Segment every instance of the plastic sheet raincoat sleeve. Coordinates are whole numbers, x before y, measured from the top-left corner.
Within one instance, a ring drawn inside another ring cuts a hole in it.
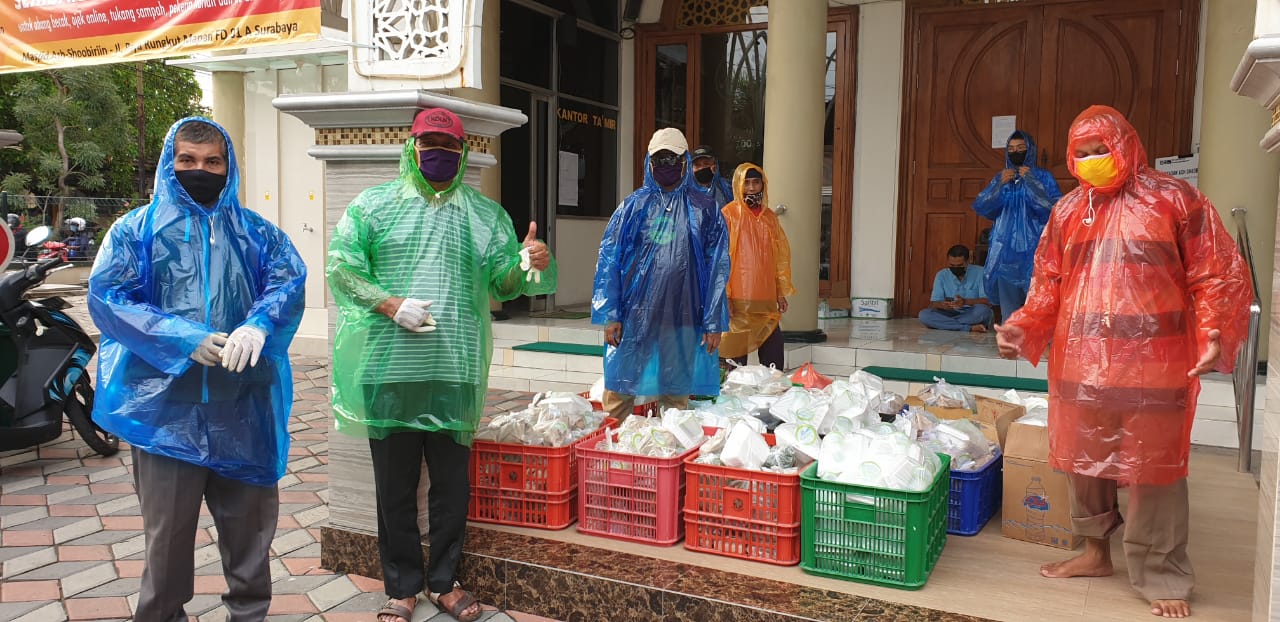
[[[348,207],[332,235],[328,254],[327,277],[338,307],[344,313],[354,312],[358,314],[371,311],[392,295],[378,284],[372,273],[367,251],[368,227],[365,220],[363,204],[367,199],[362,192]]]
[[[1217,215],[1215,207],[1197,190],[1188,187],[1186,193],[1180,196],[1186,216],[1181,226],[1180,248],[1187,284],[1195,312],[1197,353],[1207,352],[1210,330],[1219,330],[1220,355],[1214,370],[1224,373],[1232,373],[1237,356],[1247,337],[1248,323],[1246,318],[1253,291],[1247,264]]]
[[[705,269],[704,275],[700,275],[700,280],[705,278],[702,324],[701,329],[703,334],[723,333],[729,330],[730,320],[727,297],[727,285],[729,280],[731,264],[728,249],[729,243],[726,225],[718,208],[706,218],[704,234]]]
[[[210,326],[166,312],[147,301],[149,260],[140,253],[140,227],[145,218],[145,207],[131,212],[111,227],[97,256],[90,277],[88,303],[90,314],[98,328],[156,369],[173,376],[181,375],[195,362],[189,357],[209,334],[217,331]]]
[[[556,290],[558,279],[558,265],[553,255],[548,266],[541,274],[541,281],[529,281],[525,272],[521,270],[519,253],[523,247],[521,239],[515,234],[514,227],[507,212],[501,209],[497,210],[498,220],[489,232],[489,241],[486,252],[489,278],[489,293],[495,300],[502,301],[512,300],[521,296],[533,296],[553,294]]]
[[[599,249],[597,268],[594,279],[592,306],[592,324],[603,326],[623,321],[621,305],[623,288],[622,281],[622,251],[625,244],[622,239],[623,231],[630,229],[627,222],[632,216],[631,202],[625,200],[617,208],[611,217],[602,238]]]
[[[260,260],[259,274],[263,284],[262,290],[242,325],[256,327],[268,336],[264,348],[279,350],[286,356],[288,346],[296,331],[305,308],[305,297],[304,292],[306,277],[305,264],[293,244],[282,231],[273,227],[263,232],[264,252]],[[282,341],[279,336],[288,337]]]

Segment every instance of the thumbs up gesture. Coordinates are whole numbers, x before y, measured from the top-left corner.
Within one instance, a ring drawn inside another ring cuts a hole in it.
[[[536,222],[530,222],[528,232],[523,241],[521,256],[522,256],[522,269],[527,270],[531,269],[539,271],[547,269],[550,263],[550,253],[545,243],[537,239],[537,227]],[[523,259],[527,256],[529,266],[525,266]]]

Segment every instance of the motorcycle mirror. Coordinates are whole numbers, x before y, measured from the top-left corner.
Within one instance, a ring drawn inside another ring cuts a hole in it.
[[[25,242],[27,247],[39,245],[50,238],[52,231],[49,226],[40,226],[29,231],[26,236]]]

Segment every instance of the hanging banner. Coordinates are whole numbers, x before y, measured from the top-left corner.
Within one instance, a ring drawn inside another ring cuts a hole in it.
[[[0,73],[50,69],[188,55],[194,53],[318,39],[321,21],[321,0],[0,0]]]

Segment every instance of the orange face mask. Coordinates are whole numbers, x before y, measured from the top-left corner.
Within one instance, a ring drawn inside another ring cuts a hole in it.
[[[1119,172],[1112,154],[1102,154],[1075,159],[1075,174],[1077,178],[1091,186],[1104,188],[1112,184],[1119,177]]]

